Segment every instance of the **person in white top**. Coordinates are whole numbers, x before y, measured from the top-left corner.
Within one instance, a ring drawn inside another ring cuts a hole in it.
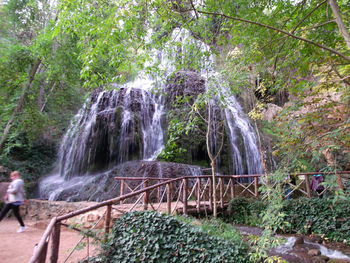
[[[10,174],[11,181],[12,181],[8,188],[7,192],[5,197],[6,203],[3,209],[0,214],[0,221],[3,219],[10,209],[12,209],[14,215],[17,219],[21,227],[19,228],[17,232],[20,233],[26,230],[27,228],[24,223],[20,215],[19,211],[19,207],[23,204],[25,200],[24,183],[22,179],[21,180],[19,171],[15,171]]]

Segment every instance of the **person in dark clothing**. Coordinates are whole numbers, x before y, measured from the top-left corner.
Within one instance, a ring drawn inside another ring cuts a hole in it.
[[[323,182],[324,182],[324,178],[322,174],[316,174],[315,176],[314,174],[310,185],[312,190],[317,192],[318,196],[320,199],[323,198],[323,194],[321,194],[324,190],[324,186],[320,184]]]

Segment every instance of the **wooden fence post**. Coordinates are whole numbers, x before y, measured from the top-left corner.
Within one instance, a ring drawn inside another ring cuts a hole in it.
[[[51,251],[50,262],[53,263],[57,263],[58,259],[59,249],[60,239],[60,235],[61,227],[60,222],[56,222],[53,228],[52,236]],[[45,259],[46,259],[45,257],[44,261],[45,263]]]
[[[235,179],[233,176],[230,181],[231,183],[230,187],[231,185],[231,198],[232,200],[235,196],[235,187],[234,189],[235,185],[234,187],[235,183]]]
[[[212,212],[213,210],[213,182],[212,177],[209,177],[209,208]]]
[[[110,229],[111,213],[112,209],[112,205],[107,205],[106,211],[105,226],[105,234],[108,234]]]
[[[220,177],[219,180],[219,187],[220,201],[220,205],[223,210],[224,207],[224,202],[223,198],[224,190],[223,178]]]
[[[258,190],[258,177],[254,177],[254,183],[255,197],[258,197],[258,193],[259,195]]]
[[[310,198],[311,198],[311,190],[309,178],[307,174],[303,175],[305,176],[306,187],[307,193],[307,197]]]
[[[197,183],[198,181],[197,188],[197,211],[198,215],[200,213],[200,209],[201,195],[201,178],[197,178]]]
[[[343,190],[344,189],[343,186],[341,175],[340,173],[336,173],[337,180],[338,186],[339,188]]]
[[[171,214],[171,210],[172,196],[172,183],[168,183],[167,186],[167,211],[169,215]]]
[[[149,197],[149,193],[150,192],[146,191],[144,197],[144,201],[143,199],[144,203],[144,210],[148,210]],[[147,188],[148,186],[148,180],[147,178],[144,182],[144,188]]]
[[[121,180],[120,191],[120,196],[124,195],[125,187],[125,180],[123,179]],[[123,204],[124,202],[124,200],[122,200],[121,199],[120,204]]]
[[[161,187],[158,187],[157,190],[157,198],[159,204],[161,202],[160,197],[161,199]],[[158,184],[162,181],[158,179],[158,181],[157,179]]]
[[[45,263],[46,261],[47,252],[48,244],[48,239],[44,244],[40,253],[38,257],[38,263]]]
[[[187,203],[188,187],[188,182],[187,178],[184,178],[183,181],[183,214],[187,215],[188,214],[187,209],[188,201]]]

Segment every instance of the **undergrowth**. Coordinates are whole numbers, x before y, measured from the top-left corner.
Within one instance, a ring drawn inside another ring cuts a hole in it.
[[[125,214],[115,222],[112,231],[107,240],[101,244],[101,253],[89,262],[126,262],[130,263],[135,262],[174,262],[178,263],[199,262],[206,262],[210,263],[225,262],[229,263],[234,262],[250,263],[246,246],[237,237],[235,230],[230,226],[222,222],[218,221],[214,223],[210,221],[205,222],[183,218],[176,218],[150,211],[148,212],[133,212]]]

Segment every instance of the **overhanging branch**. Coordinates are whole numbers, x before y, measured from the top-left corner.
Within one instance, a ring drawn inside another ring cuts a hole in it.
[[[347,56],[342,53],[341,53],[336,50],[318,43],[308,39],[301,37],[295,35],[291,33],[284,30],[273,27],[269,25],[264,24],[254,21],[242,18],[236,17],[231,16],[219,13],[202,11],[197,10],[197,13],[202,13],[200,14],[208,15],[221,16],[228,19],[256,25],[262,27],[267,28],[271,30],[276,31],[302,41],[318,47],[329,52],[337,55],[347,61],[350,62],[350,57]]]

